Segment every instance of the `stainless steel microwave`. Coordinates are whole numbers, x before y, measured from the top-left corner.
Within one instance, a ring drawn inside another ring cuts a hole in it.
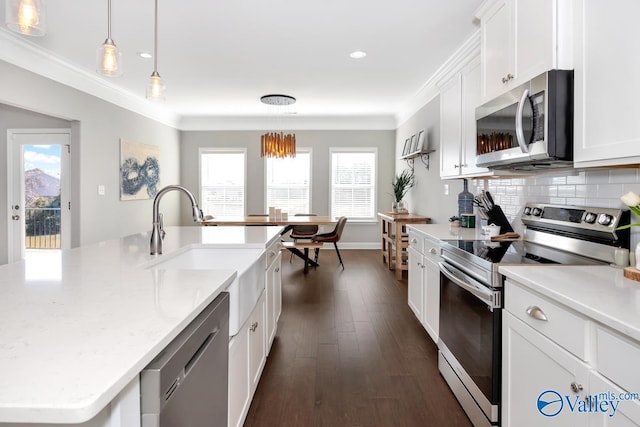
[[[562,167],[571,166],[573,161],[573,70],[550,70],[500,96],[476,109],[477,140],[476,151],[476,165],[481,167],[527,169]]]

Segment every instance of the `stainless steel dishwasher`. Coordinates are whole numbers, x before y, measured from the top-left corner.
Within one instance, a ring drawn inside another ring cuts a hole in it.
[[[228,384],[229,293],[223,292],[188,325],[141,373],[141,419],[142,427],[198,427],[227,426]]]

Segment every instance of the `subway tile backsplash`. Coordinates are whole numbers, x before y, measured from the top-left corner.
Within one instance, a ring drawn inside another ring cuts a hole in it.
[[[527,177],[520,177],[493,179],[479,179],[470,182],[470,191],[476,194],[485,189],[491,192],[496,203],[501,206],[508,218],[517,224],[523,205],[528,202],[549,203],[553,204],[600,207],[617,208],[626,208],[619,198],[626,192],[633,191],[640,194],[640,168],[618,168],[614,169],[593,169],[546,173]],[[632,243],[633,247],[640,239],[640,227],[633,227],[632,232]],[[632,215],[632,222],[640,222],[640,219]]]

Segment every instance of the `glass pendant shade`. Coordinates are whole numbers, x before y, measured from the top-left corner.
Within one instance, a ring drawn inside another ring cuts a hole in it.
[[[150,77],[150,81],[147,87],[146,94],[146,98],[153,101],[163,101],[165,98],[165,85],[157,71],[154,71]]]
[[[123,74],[122,54],[111,39],[107,39],[97,50],[96,61],[96,71],[103,75],[111,77],[117,77]]]
[[[46,32],[46,12],[44,0],[6,0],[5,15],[5,22],[8,28],[13,31],[20,34],[32,36],[44,36]]]

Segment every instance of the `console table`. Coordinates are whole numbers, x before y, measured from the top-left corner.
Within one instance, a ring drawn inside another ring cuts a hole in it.
[[[409,213],[401,214],[388,212],[386,213],[378,213],[381,223],[381,237],[383,262],[388,266],[390,270],[395,270],[396,279],[401,280],[403,271],[408,270],[407,255],[407,250],[409,242],[406,227],[407,224],[425,224],[430,222],[430,218]]]

